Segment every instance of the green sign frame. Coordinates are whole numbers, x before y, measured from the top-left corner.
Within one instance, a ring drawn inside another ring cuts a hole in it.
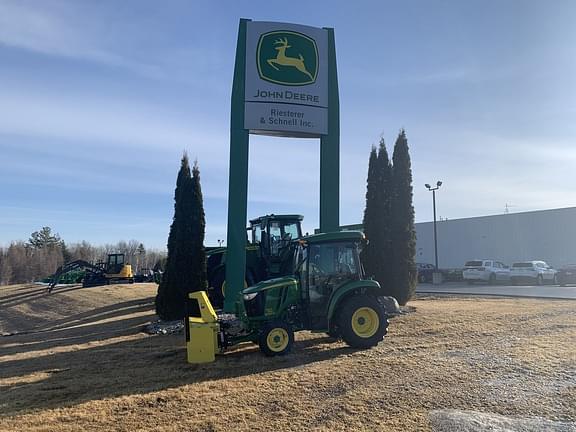
[[[245,129],[245,101],[247,25],[251,20],[242,18],[239,24],[231,102],[230,143],[229,191],[228,200],[227,250],[226,259],[226,293],[224,305],[224,313],[235,313],[235,300],[244,286],[246,259],[246,237],[249,150],[249,130]],[[320,136],[320,232],[339,231],[339,203],[340,137],[339,100],[334,30],[330,28],[322,28],[327,32],[328,76],[328,117],[327,134]],[[280,46],[289,44],[282,39]],[[282,30],[283,34],[290,32]],[[304,56],[303,63],[307,64]]]

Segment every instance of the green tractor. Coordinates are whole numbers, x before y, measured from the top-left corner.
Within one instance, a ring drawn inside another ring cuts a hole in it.
[[[289,262],[287,255],[293,252],[290,247],[292,241],[302,237],[301,224],[304,216],[298,215],[277,215],[271,214],[250,220],[250,225],[247,229],[248,237],[248,243],[246,250],[245,288],[261,281],[288,274],[293,270],[285,264]],[[207,248],[207,258],[208,296],[214,307],[218,309],[222,309],[226,288],[226,247]]]
[[[341,338],[349,345],[356,348],[369,348],[379,343],[387,332],[388,318],[384,307],[378,298],[384,295],[378,282],[365,279],[358,252],[364,235],[357,230],[313,235],[292,242],[289,248],[292,252],[283,265],[291,265],[291,271],[289,275],[262,281],[243,290],[236,302],[236,313],[217,316],[205,292],[194,292],[189,295],[188,315],[185,322],[188,358],[189,363],[200,363],[214,361],[216,352],[243,342],[256,342],[266,356],[282,355],[290,351],[294,338],[294,332],[304,330],[327,333],[334,337]]]

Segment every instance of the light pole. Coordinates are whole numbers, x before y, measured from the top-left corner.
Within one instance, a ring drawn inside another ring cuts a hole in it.
[[[433,210],[434,220],[433,224],[434,230],[434,240],[435,262],[435,269],[437,273],[438,271],[438,261],[437,240],[436,217],[435,191],[439,189],[442,184],[442,182],[437,180],[436,187],[432,188],[429,184],[425,184],[425,186],[428,190],[432,192],[433,196]]]

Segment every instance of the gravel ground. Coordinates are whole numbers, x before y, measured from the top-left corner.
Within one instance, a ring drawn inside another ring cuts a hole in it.
[[[264,358],[254,345],[247,344],[218,357],[216,363],[196,366],[186,364],[183,335],[147,335],[140,330],[156,318],[153,312],[154,283],[81,289],[64,288],[49,296],[30,286],[0,288],[0,332],[13,335],[0,337],[0,431],[79,431],[88,430],[123,431],[228,431],[310,430],[457,431],[573,431],[576,418],[576,302],[555,300],[422,297],[410,303],[414,312],[394,318],[384,342],[369,351],[354,350],[321,334],[299,332],[293,353],[281,358]]]

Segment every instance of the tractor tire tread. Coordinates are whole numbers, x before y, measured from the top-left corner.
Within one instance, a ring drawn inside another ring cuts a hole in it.
[[[265,324],[260,331],[258,339],[258,344],[262,353],[266,356],[269,357],[284,355],[290,352],[292,348],[294,341],[294,332],[291,326],[283,321],[272,321]],[[288,334],[288,338],[289,338],[287,346],[281,351],[277,352],[273,351],[269,348],[267,343],[267,339],[269,332],[276,328],[283,328]]]
[[[355,295],[346,299],[339,310],[338,325],[342,339],[350,346],[354,348],[366,349],[375,346],[382,341],[387,332],[388,326],[388,316],[384,308],[376,298],[366,295]],[[355,333],[352,327],[352,316],[360,307],[370,307],[378,314],[379,320],[379,327],[373,336],[366,338],[362,338]]]

